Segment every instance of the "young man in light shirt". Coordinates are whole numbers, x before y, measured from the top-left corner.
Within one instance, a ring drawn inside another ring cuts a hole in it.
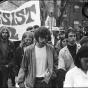
[[[20,87],[24,87],[24,81],[26,82],[26,86],[29,88],[51,88],[50,78],[51,78],[53,71],[53,59],[55,59],[54,49],[52,45],[47,44],[49,31],[46,27],[39,27],[39,28],[35,30],[34,36],[35,40],[35,44],[32,45],[28,47],[27,48],[25,51],[22,63],[18,76],[18,83]]]

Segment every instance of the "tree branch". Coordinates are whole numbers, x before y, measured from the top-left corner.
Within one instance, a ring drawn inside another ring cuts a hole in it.
[[[12,0],[8,0],[9,2],[18,7],[20,6],[12,2]]]

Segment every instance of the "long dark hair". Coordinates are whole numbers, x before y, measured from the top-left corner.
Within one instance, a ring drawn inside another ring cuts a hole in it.
[[[74,62],[75,64],[78,68],[82,68],[81,61],[80,63],[81,58],[86,57],[88,58],[88,45],[87,44],[83,44],[81,48],[79,50],[77,54]]]

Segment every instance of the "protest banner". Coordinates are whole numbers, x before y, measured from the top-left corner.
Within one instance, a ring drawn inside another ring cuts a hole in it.
[[[39,25],[40,26],[41,25],[40,18],[40,12],[39,1],[38,0],[36,1],[29,1],[24,4],[15,10],[13,11],[8,11],[0,10],[0,27],[5,26],[6,26],[10,29],[10,33],[11,35],[10,39],[15,41],[16,40],[21,40],[22,35],[26,30],[29,26]]]

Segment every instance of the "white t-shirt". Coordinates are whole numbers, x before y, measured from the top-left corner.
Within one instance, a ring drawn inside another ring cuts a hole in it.
[[[87,87],[88,88],[88,71],[86,75],[80,68],[79,68],[75,66],[75,67],[68,71],[66,74],[64,85],[65,88],[68,87],[72,88],[71,87],[73,88],[74,87],[80,87],[78,88],[84,87],[82,88]]]
[[[47,59],[46,46],[42,47],[44,48],[39,48],[36,46],[35,45],[35,50],[36,64],[36,77],[45,77],[45,75],[47,72]]]

